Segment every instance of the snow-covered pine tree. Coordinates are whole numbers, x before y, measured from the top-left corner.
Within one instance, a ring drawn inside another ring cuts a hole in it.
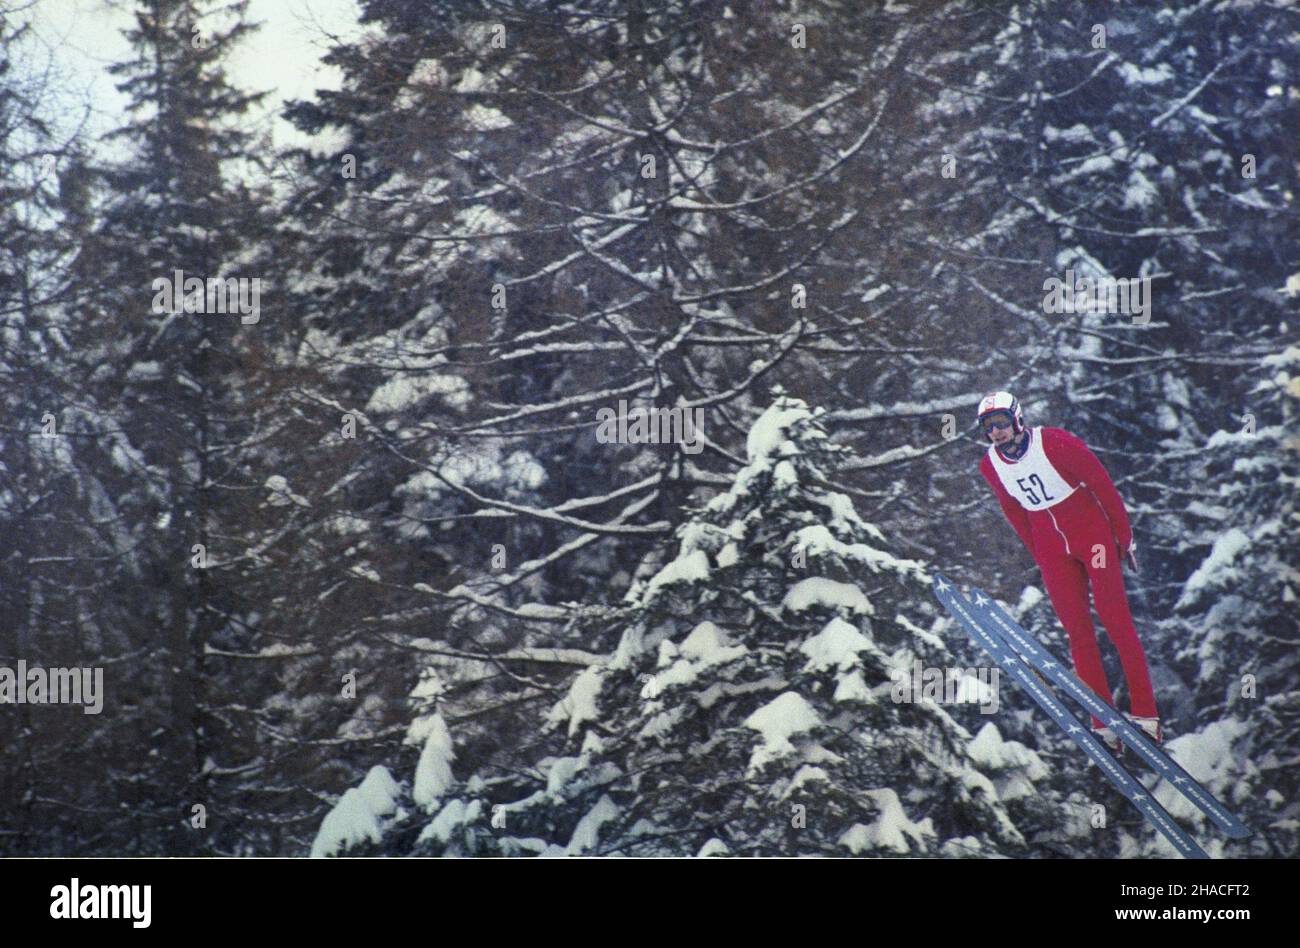
[[[116,669],[112,712],[92,725],[98,745],[112,747],[101,766],[83,757],[94,782],[62,774],[55,791],[41,794],[41,823],[68,825],[78,848],[60,850],[67,855],[225,855],[272,850],[284,824],[248,800],[257,798],[273,809],[286,794],[258,782],[265,759],[257,756],[265,722],[251,720],[252,695],[275,686],[274,675],[250,673],[246,633],[270,607],[251,592],[259,583],[246,550],[269,539],[253,524],[249,471],[266,436],[266,414],[258,398],[264,372],[250,371],[247,339],[254,334],[223,289],[238,284],[252,303],[267,270],[249,270],[246,251],[268,232],[269,185],[259,179],[268,142],[247,124],[262,94],[242,92],[227,73],[233,51],[255,27],[245,19],[247,1],[140,0],[123,32],[132,51],[108,69],[127,102],[119,126],[102,140],[117,146],[107,157],[92,153],[64,168],[78,250],[66,269],[73,289],[59,301],[67,362],[59,371],[73,383],[65,395],[48,403],[65,441],[76,490],[92,504],[96,526],[86,539],[52,528],[45,555],[83,564],[94,585],[70,573],[59,587],[83,602],[70,617],[79,664],[100,662]],[[190,823],[199,805],[214,819],[201,827]],[[102,813],[96,832],[86,832],[86,812]],[[73,797],[62,792],[71,783],[82,787]],[[159,290],[175,282],[176,298]]]
[[[1295,504],[1300,476],[1300,441],[1297,437],[1297,401],[1300,397],[1300,348],[1293,346],[1265,360],[1259,381],[1247,400],[1241,429],[1215,431],[1199,454],[1198,482],[1216,486],[1213,494],[1190,511],[1210,525],[1187,532],[1182,550],[1200,555],[1182,586],[1171,619],[1183,644],[1177,659],[1192,680],[1198,717],[1206,725],[1170,744],[1183,758],[1194,762],[1202,780],[1252,826],[1274,830],[1239,844],[1242,853],[1295,857],[1300,851],[1296,833],[1300,794],[1293,754],[1300,734],[1300,664],[1296,647],[1300,634],[1296,605],[1300,584],[1300,554],[1295,539],[1300,515]]]
[[[747,441],[748,462],[728,489],[703,506],[678,530],[678,555],[628,592],[620,644],[608,659],[580,673],[542,725],[564,737],[562,752],[540,761],[534,774],[451,780],[452,742],[439,717],[418,724],[426,739],[417,805],[406,820],[397,819],[380,850],[407,854],[842,855],[977,855],[1023,852],[1024,842],[993,786],[966,750],[973,735],[939,704],[895,700],[894,669],[910,672],[914,658],[952,657],[937,637],[882,606],[885,602],[928,599],[923,568],[889,553],[887,537],[859,517],[847,496],[827,487],[827,479],[852,452],[831,442],[816,413],[797,399],[782,396],[755,422]],[[340,818],[316,850],[337,852],[339,842],[374,834],[345,832]]]
[[[75,372],[68,338],[79,313],[64,302],[76,292],[67,265],[77,252],[83,218],[85,140],[77,135],[61,141],[50,128],[51,73],[32,66],[33,26],[0,16],[0,202],[0,312],[4,312],[3,355],[0,359],[0,416],[5,419],[0,452],[0,666],[12,669],[20,659],[47,667],[73,663],[79,654],[111,655],[117,643],[102,631],[116,628],[105,562],[115,554],[110,544],[119,534],[110,496],[85,465],[76,465],[68,432],[79,428],[66,409],[80,403],[82,376]],[[25,703],[0,708],[0,854],[82,855],[87,812],[104,801],[88,781],[69,778],[70,766],[80,773],[104,773],[117,761],[114,726],[91,726],[79,709],[60,715]]]

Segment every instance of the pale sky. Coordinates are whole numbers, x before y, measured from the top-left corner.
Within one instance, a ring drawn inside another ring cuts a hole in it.
[[[50,94],[41,113],[67,132],[82,121],[86,106],[90,105],[89,130],[97,136],[123,123],[123,98],[114,87],[116,79],[105,71],[107,65],[130,57],[130,48],[120,31],[132,22],[133,0],[39,0],[11,15],[16,19],[31,21],[32,33],[21,59],[27,70],[39,73],[50,69]],[[318,59],[329,46],[326,31],[348,40],[359,35],[358,8],[354,0],[250,0],[247,19],[261,25],[225,65],[231,82],[246,91],[268,91],[265,110],[251,125],[270,128],[277,145],[301,144],[307,141],[276,115],[285,99],[310,98],[316,88],[337,88],[340,75],[321,66]]]

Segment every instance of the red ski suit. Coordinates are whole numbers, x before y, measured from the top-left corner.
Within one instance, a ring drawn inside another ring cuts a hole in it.
[[[1136,716],[1153,717],[1157,714],[1147,663],[1129,609],[1120,564],[1133,539],[1125,505],[1102,464],[1081,439],[1058,427],[1027,428],[1028,444],[1024,454],[1013,462],[991,445],[979,468],[999,500],[1002,510],[1038,564],[1052,604],[1068,636],[1073,661],[1079,677],[1104,700],[1114,705],[1091,618],[1088,590],[1090,580],[1099,617],[1118,652],[1130,693],[1130,709]],[[1093,727],[1102,725],[1094,715]]]

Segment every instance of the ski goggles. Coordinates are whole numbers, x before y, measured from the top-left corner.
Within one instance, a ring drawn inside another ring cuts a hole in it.
[[[1013,419],[1009,412],[1003,411],[996,411],[983,416],[980,420],[980,426],[983,433],[988,434],[996,429],[1013,427]]]

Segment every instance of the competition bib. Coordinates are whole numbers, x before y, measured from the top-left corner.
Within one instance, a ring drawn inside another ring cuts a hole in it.
[[[1005,489],[1027,510],[1040,510],[1050,508],[1070,496],[1074,490],[1051,464],[1043,447],[1039,428],[1027,428],[1029,443],[1025,453],[1018,461],[1008,462],[1002,457],[995,446],[990,446],[989,454],[993,467]]]

